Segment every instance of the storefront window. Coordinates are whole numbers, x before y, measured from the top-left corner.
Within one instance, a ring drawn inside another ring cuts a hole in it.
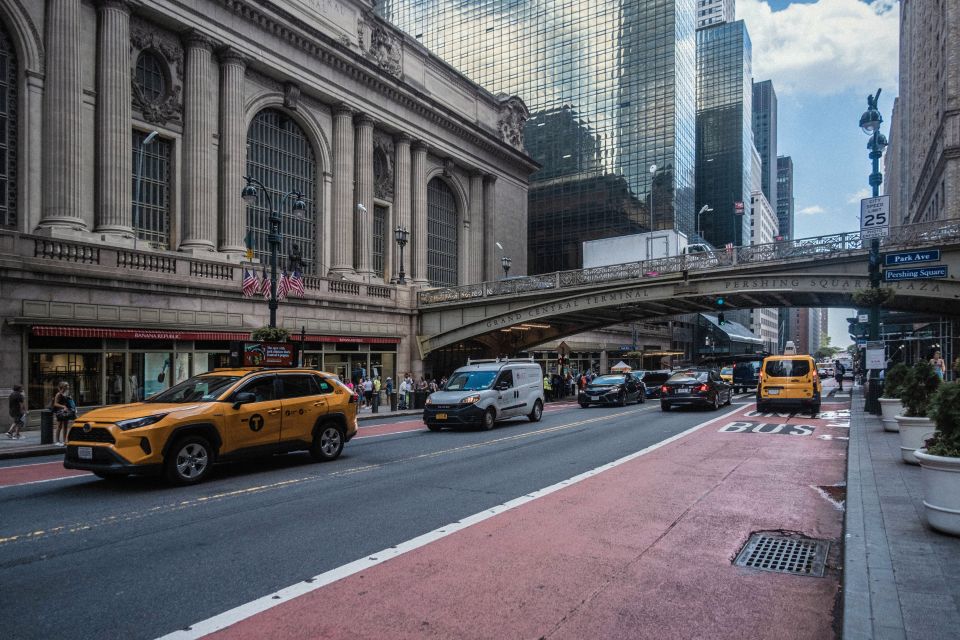
[[[30,357],[30,379],[28,385],[28,406],[32,409],[48,407],[55,394],[59,382],[63,381],[69,383],[72,396],[79,407],[101,404],[101,353],[32,353]]]
[[[125,373],[125,353],[107,353],[105,361],[106,383],[106,404],[119,404],[126,403],[129,399],[128,389],[129,387]]]
[[[131,390],[131,401],[140,401],[169,387],[174,374],[171,370],[172,354],[165,352],[148,352],[144,353],[130,353],[129,383]]]

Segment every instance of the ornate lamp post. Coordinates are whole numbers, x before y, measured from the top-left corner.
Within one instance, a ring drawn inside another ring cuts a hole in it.
[[[402,285],[406,283],[405,278],[403,252],[409,238],[409,231],[402,226],[398,226],[394,231],[394,238],[400,250],[399,257],[399,270],[397,283]]]
[[[704,205],[699,211],[697,215],[696,226],[695,231],[697,236],[701,236],[700,225],[700,219],[703,213],[710,213],[714,210],[708,205]]]
[[[278,253],[281,242],[280,227],[281,223],[280,210],[273,207],[273,200],[267,187],[257,179],[245,175],[246,185],[242,191],[242,199],[249,205],[255,204],[259,194],[258,187],[262,189],[267,199],[267,205],[270,213],[268,242],[270,246],[271,287],[271,296],[269,301],[270,320],[268,325],[272,328],[276,328],[276,312],[278,307],[277,294],[277,267]],[[294,196],[293,211],[297,213],[304,211],[306,207],[302,194],[298,191],[290,191],[281,197],[279,204],[282,208],[290,196]]]
[[[649,171],[651,175],[650,198],[650,231],[656,230],[655,222],[654,203],[654,184],[656,173],[658,169],[657,164],[650,164]]]
[[[506,256],[501,256],[501,264],[504,271],[504,278],[508,277],[508,274],[512,263],[512,259]]]
[[[859,124],[864,133],[871,136],[867,146],[872,164],[872,173],[868,176],[873,197],[879,197],[879,189],[883,180],[879,165],[884,149],[888,144],[887,140],[879,130],[884,119],[876,106],[882,89],[878,89],[875,95],[868,97],[868,109],[862,114]],[[871,289],[879,289],[881,277],[880,269],[879,238],[872,238],[869,259],[869,268]],[[870,369],[869,388],[865,408],[869,413],[879,413],[879,371]],[[876,295],[869,311],[869,326],[868,341],[875,341],[879,339],[879,303]]]

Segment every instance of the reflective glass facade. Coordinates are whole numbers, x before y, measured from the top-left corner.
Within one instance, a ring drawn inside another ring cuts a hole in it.
[[[776,207],[777,163],[777,97],[771,80],[768,80],[753,84],[753,93],[752,114],[754,143],[760,155],[762,163],[761,188],[769,203]]]
[[[743,20],[710,27],[697,31],[696,198],[696,211],[707,205],[714,211],[701,217],[701,235],[714,246],[722,247],[729,242],[737,245],[750,244],[750,209],[753,143],[752,122],[752,46]]]
[[[794,239],[794,208],[793,185],[793,169],[792,156],[778,156],[777,161],[777,191],[776,212],[778,220],[779,234],[784,239]]]
[[[470,78],[492,92],[520,95],[532,112],[524,133],[528,152],[543,168],[531,177],[528,212],[528,272],[537,273],[582,266],[582,241],[645,231],[653,227],[693,231],[694,205],[695,83],[695,0],[532,0],[524,3],[508,0],[382,0],[376,10]]]

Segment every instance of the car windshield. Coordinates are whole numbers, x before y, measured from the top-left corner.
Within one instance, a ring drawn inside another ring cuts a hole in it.
[[[216,400],[231,386],[241,378],[238,376],[201,375],[193,377],[166,390],[147,398],[144,402],[153,403],[178,403],[201,402],[212,402]]]
[[[708,379],[708,372],[702,371],[683,371],[674,373],[667,382],[688,382],[693,381],[706,382]]]
[[[493,382],[497,374],[497,371],[471,371],[467,372],[455,372],[444,387],[444,391],[474,391],[488,389]]]
[[[600,376],[594,379],[591,384],[595,386],[605,386],[610,385],[623,384],[625,380],[625,375],[606,375],[604,376]]]
[[[810,371],[809,361],[805,360],[771,360],[766,363],[765,368],[766,374],[771,377],[794,377],[807,375]]]

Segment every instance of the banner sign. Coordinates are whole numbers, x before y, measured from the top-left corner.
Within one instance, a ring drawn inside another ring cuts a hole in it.
[[[243,342],[243,367],[289,367],[294,365],[294,345],[290,343],[275,343]]]

